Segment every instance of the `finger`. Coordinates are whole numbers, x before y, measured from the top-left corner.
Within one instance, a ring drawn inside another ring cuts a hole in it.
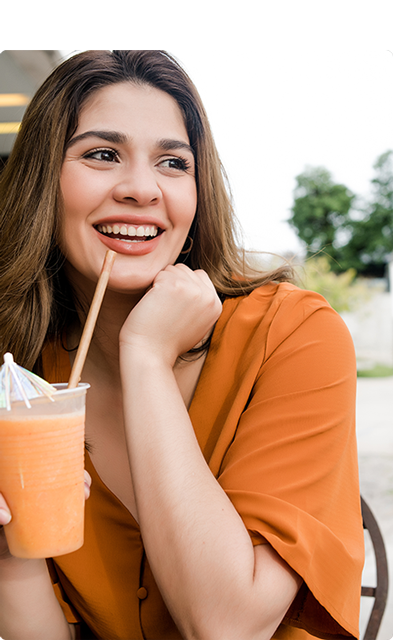
[[[11,514],[8,506],[2,494],[0,492],[0,525],[4,525],[9,523],[11,520]]]
[[[167,265],[164,270],[164,271],[175,272],[182,271],[186,273],[193,273],[193,271],[189,267],[182,263],[176,263],[178,264],[171,265]]]
[[[196,283],[203,286],[207,286],[212,292],[216,293],[214,285],[206,271],[201,269],[191,270],[184,265],[179,264],[174,267],[184,267],[183,272],[181,275],[185,277],[186,279],[190,279]],[[179,268],[178,272],[181,270]]]
[[[196,270],[192,272],[201,280],[206,283],[214,287],[214,286],[210,278],[206,272],[205,270],[200,269],[196,269]]]
[[[90,474],[85,470],[84,473],[84,482],[85,500],[87,500],[89,498],[90,494],[90,489],[92,481]]]

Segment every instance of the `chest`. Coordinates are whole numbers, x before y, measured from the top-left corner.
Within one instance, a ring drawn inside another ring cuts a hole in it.
[[[91,388],[88,395],[86,417],[86,441],[92,463],[101,480],[107,487],[123,504],[138,522],[137,508],[128,455],[120,385],[104,385],[97,381],[92,380]],[[203,356],[191,362],[181,361],[175,368],[175,375],[180,393],[187,408],[190,406],[206,356]]]

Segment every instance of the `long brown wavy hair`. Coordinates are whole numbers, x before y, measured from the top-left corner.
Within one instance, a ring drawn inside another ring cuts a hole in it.
[[[167,93],[175,99],[183,115],[190,142],[196,156],[197,210],[191,230],[193,241],[192,248],[186,258],[186,263],[191,269],[201,268],[207,272],[221,297],[240,296],[267,282],[291,279],[291,268],[286,264],[273,271],[262,273],[253,269],[237,240],[237,226],[226,181],[205,111],[196,88],[178,62],[163,50],[117,51],[89,51],[80,53],[65,61],[55,69],[38,90],[27,108],[12,152],[0,178],[0,355],[10,350],[19,364],[32,369],[39,359],[45,340],[60,335],[69,322],[75,321],[76,315],[73,294],[63,272],[64,259],[58,247],[59,219],[62,203],[59,183],[64,151],[78,124],[78,115],[86,100],[99,89],[116,83],[127,82],[150,85]]]

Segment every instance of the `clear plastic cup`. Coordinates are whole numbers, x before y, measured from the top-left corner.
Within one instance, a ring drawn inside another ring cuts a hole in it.
[[[13,402],[10,411],[0,408],[0,490],[8,504],[12,515],[12,520],[4,529],[11,555],[22,558],[46,558],[65,554],[76,550],[83,545],[84,521],[84,453],[85,401],[88,384],[80,383],[77,388],[70,390],[66,383],[53,385],[59,390],[53,395],[53,402],[44,396],[30,400],[31,408],[27,408],[24,402]]]

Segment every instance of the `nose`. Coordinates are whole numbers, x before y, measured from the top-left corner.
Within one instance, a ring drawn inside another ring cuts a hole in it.
[[[118,180],[114,188],[113,195],[117,201],[131,202],[140,206],[144,206],[158,202],[162,198],[162,193],[157,181],[157,178],[154,171],[150,166],[141,165],[130,167],[125,167]]]

